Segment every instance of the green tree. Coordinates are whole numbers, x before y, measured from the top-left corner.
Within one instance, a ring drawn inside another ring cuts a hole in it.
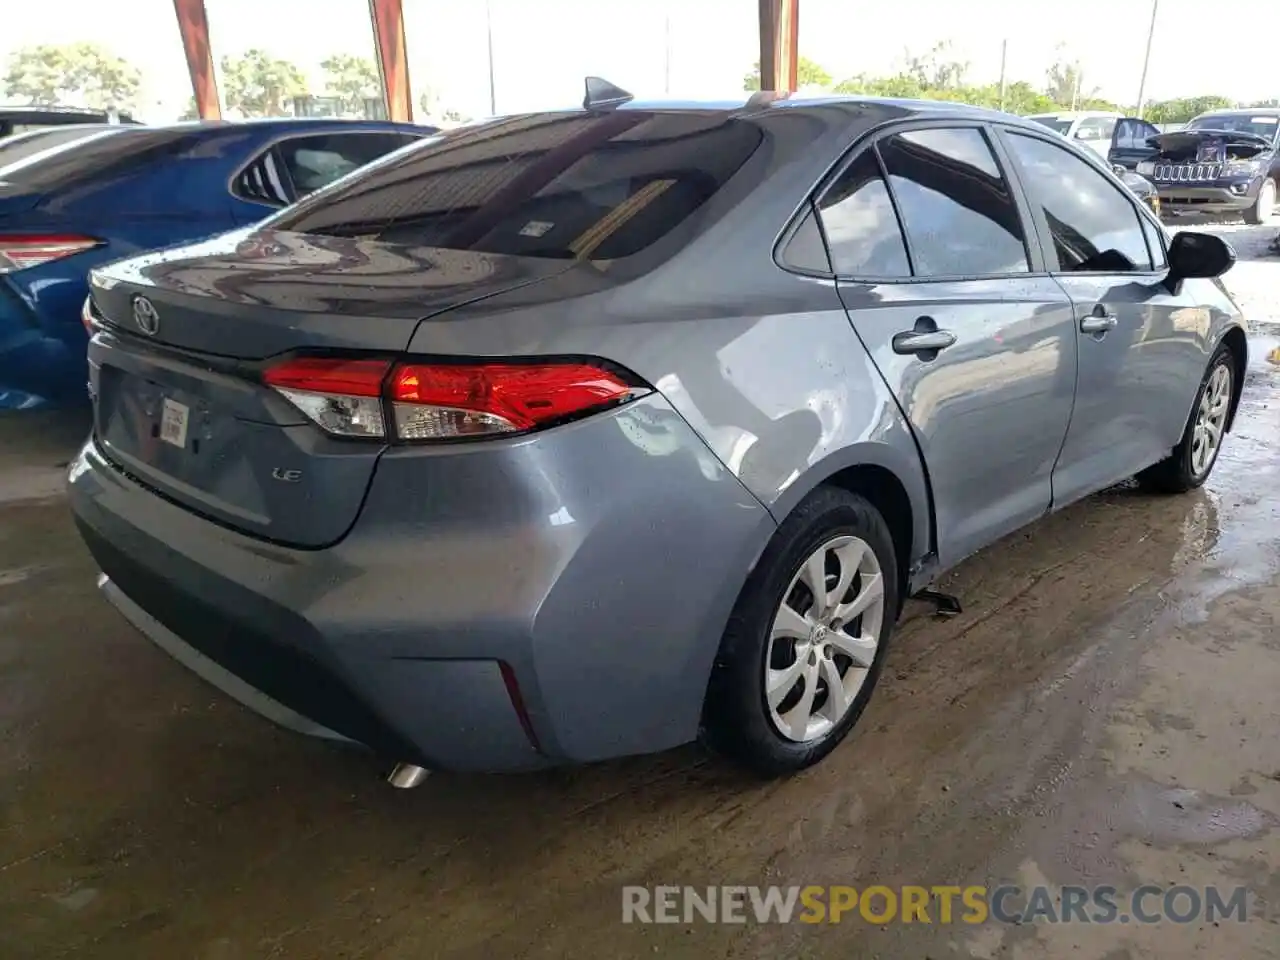
[[[1074,104],[1078,109],[1085,109],[1083,103],[1097,101],[1101,90],[1086,83],[1081,69],[1078,63],[1060,59],[1049,67],[1046,73],[1046,83],[1045,92],[1051,101],[1064,108],[1070,107]]]
[[[288,61],[274,58],[262,50],[252,48],[239,57],[223,57],[221,64],[225,101],[228,109],[237,110],[245,117],[272,117],[291,114],[291,99],[307,94],[305,77],[297,67]]]
[[[350,114],[363,115],[366,100],[379,98],[381,94],[381,83],[376,65],[371,60],[347,54],[334,54],[320,63],[325,74],[326,94],[340,99],[343,111]]]
[[[812,87],[829,87],[832,82],[832,77],[825,69],[815,62],[805,57],[799,57],[797,64],[797,84],[799,88]],[[757,91],[761,90],[760,63],[756,61],[751,72],[745,75],[742,88],[746,91]]]
[[[186,108],[178,118],[179,121],[191,121],[200,119],[198,107],[195,97],[193,95],[189,100]]]
[[[130,110],[135,107],[142,77],[136,68],[99,45],[86,42],[59,46],[45,45],[22,48],[11,54],[7,62],[3,85],[6,97],[35,105],[54,106],[72,101],[98,109]]]
[[[1184,123],[1202,113],[1232,107],[1236,104],[1229,98],[1213,95],[1150,102],[1145,106],[1144,117],[1153,123],[1161,124]]]

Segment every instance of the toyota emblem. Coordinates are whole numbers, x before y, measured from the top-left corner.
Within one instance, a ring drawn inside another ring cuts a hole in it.
[[[135,323],[140,331],[147,336],[154,336],[159,330],[159,315],[151,301],[143,296],[136,296],[133,301],[133,316]]]

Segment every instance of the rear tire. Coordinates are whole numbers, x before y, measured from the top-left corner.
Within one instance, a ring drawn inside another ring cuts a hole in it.
[[[778,528],[741,592],[725,632],[712,673],[703,712],[703,736],[710,747],[757,774],[771,778],[798,772],[820,761],[838,745],[857,722],[878,681],[898,607],[899,585],[893,540],[884,518],[866,498],[836,487],[820,487],[808,496]],[[821,581],[816,592],[808,585]]]
[[[1199,487],[1208,479],[1219,455],[1230,415],[1236,373],[1234,356],[1226,345],[1221,345],[1210,361],[1196,395],[1195,401],[1181,440],[1168,457],[1138,474],[1137,479],[1144,489],[1161,493],[1184,493]]]
[[[1274,212],[1277,196],[1277,188],[1274,181],[1267,179],[1260,188],[1259,193],[1252,206],[1244,211],[1243,218],[1246,223],[1252,225],[1262,225],[1270,222]]]

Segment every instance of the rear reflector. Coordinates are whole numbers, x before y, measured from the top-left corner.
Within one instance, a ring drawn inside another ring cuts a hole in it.
[[[71,256],[100,245],[101,241],[93,238],[77,235],[55,234],[0,234],[0,273],[14,272]]]
[[[262,378],[324,430],[337,436],[387,438],[409,441],[445,440],[516,434],[576,418],[635,397],[647,389],[604,367],[580,361],[550,361],[534,363],[400,364],[393,367],[388,360],[313,358],[292,359],[269,369]],[[389,426],[384,419],[384,405],[393,417]]]

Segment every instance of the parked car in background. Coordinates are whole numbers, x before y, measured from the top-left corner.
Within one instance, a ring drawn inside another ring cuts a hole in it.
[[[69,107],[21,106],[0,106],[0,138],[30,131],[77,124],[117,123],[128,124],[137,123],[130,114],[111,111],[101,111]]]
[[[244,702],[297,729],[359,741],[405,766],[392,782],[412,784],[425,768],[518,769],[661,750],[698,737],[765,776],[790,773],[822,760],[852,728],[876,686],[902,602],[966,556],[1050,512],[1135,474],[1149,490],[1188,492],[1208,478],[1234,415],[1247,362],[1242,317],[1218,280],[1235,256],[1221,238],[1186,231],[1173,238],[1100,159],[1034,122],[958,104],[837,97],[672,106],[634,103],[612,88],[578,110],[510,117],[404,150],[244,231],[95,269],[89,307],[95,430],[69,468],[70,501],[110,602],[155,642]]]
[[[1241,217],[1249,224],[1267,223],[1274,214],[1280,177],[1280,108],[1256,108],[1216,111],[1195,117],[1180,131],[1163,133],[1142,118],[1125,118],[1118,123],[1109,155],[1111,162],[1131,168],[1155,183],[1164,213],[1227,214]]]
[[[1029,115],[1027,119],[1053,130],[1057,133],[1086,147],[1105,157],[1112,141],[1116,123],[1122,114],[1098,111],[1063,111],[1065,112]]]
[[[86,402],[85,330],[81,322],[88,270],[103,262],[212,235],[252,223],[362,165],[435,130],[406,124],[341,120],[270,120],[244,123],[188,123],[165,126],[87,125],[35,131],[0,140],[0,389],[8,406],[29,405],[33,396],[56,402]]]

